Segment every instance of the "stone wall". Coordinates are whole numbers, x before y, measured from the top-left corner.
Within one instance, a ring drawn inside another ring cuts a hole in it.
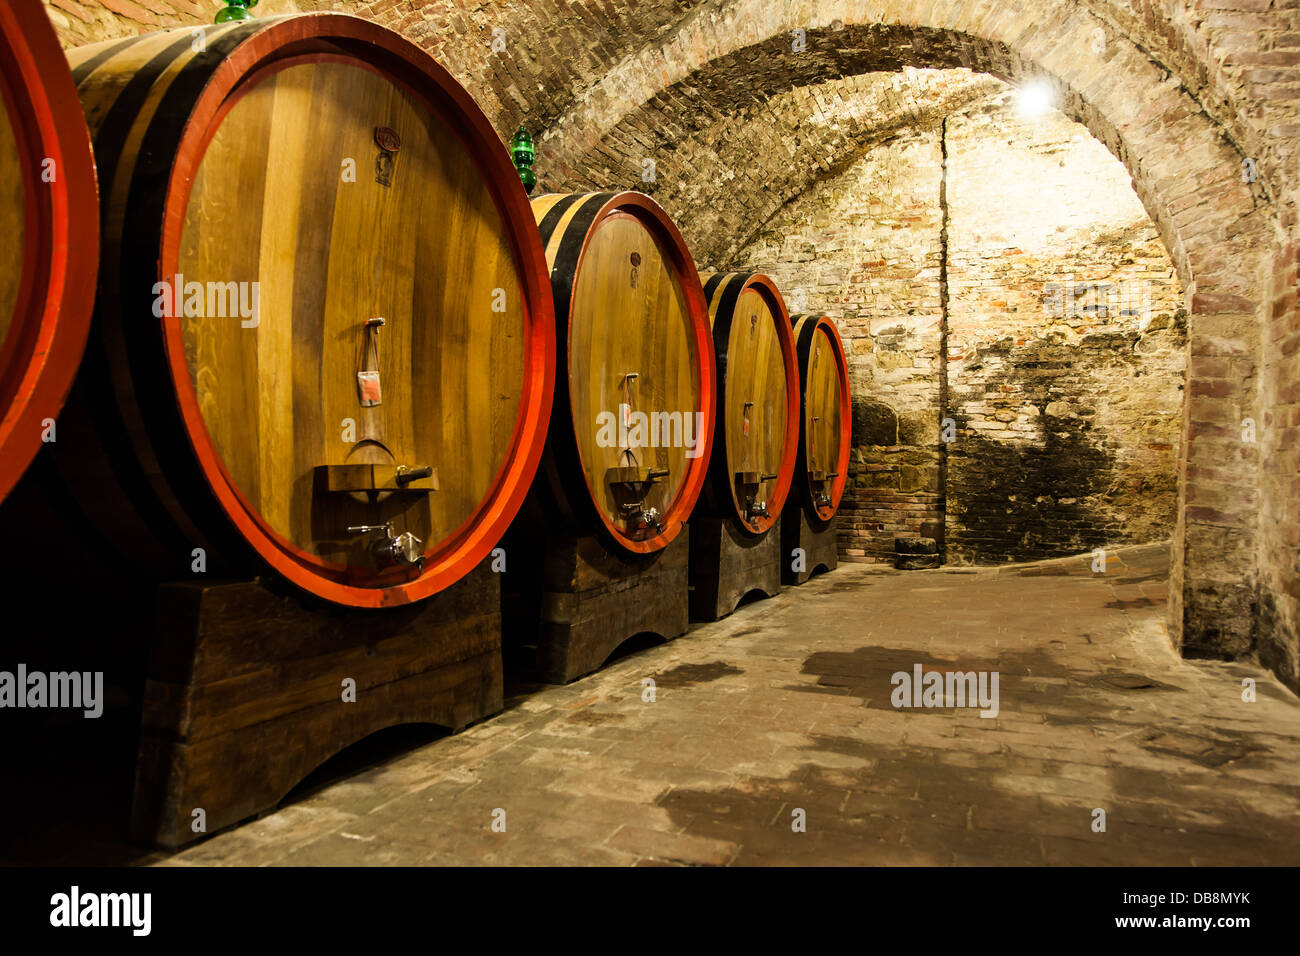
[[[1244,436],[1256,438],[1264,465],[1262,496],[1260,556],[1261,577],[1259,641],[1257,652],[1262,662],[1284,678],[1300,693],[1300,642],[1291,638],[1300,633],[1300,282],[1297,267],[1300,262],[1300,247],[1293,243],[1278,252],[1274,261],[1272,317],[1265,330],[1266,361],[1262,372],[1266,407],[1253,435],[1243,427]],[[1226,439],[1233,440],[1233,429],[1225,427]]]
[[[784,209],[739,257],[744,266],[769,272],[796,299],[837,319],[848,350],[854,413],[854,449],[840,541],[849,558],[887,562],[900,532],[945,537],[949,562],[1000,563],[1171,537],[1177,508],[1177,458],[1185,363],[1185,319],[1173,266],[1119,163],[1086,130],[1053,111],[1032,121],[1019,119],[1005,91],[931,129],[879,146],[841,175],[820,184]],[[943,295],[940,264],[946,262],[947,296]],[[948,442],[941,432],[944,418],[952,419]],[[938,361],[946,338],[948,362]]]
[[[1186,329],[1181,290],[1168,255],[1132,189],[1127,172],[1086,130],[1053,111],[1034,118],[1017,116],[1013,98],[1003,95],[985,108],[952,117],[947,124],[949,233],[948,242],[948,413],[955,425],[955,440],[947,444],[947,549],[949,562],[1029,560],[1110,545],[1167,539],[1173,534],[1177,508],[1177,459],[1186,362]]]
[[[942,158],[938,131],[932,129],[877,147],[840,176],[817,185],[787,207],[739,257],[739,264],[772,275],[793,305],[828,313],[836,322],[846,345],[852,398],[854,446],[839,526],[842,550],[850,559],[887,560],[896,534],[919,533],[922,523],[941,521],[939,428],[941,303],[939,295]]]

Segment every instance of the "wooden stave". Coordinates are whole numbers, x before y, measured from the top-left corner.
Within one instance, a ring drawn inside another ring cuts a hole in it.
[[[713,443],[717,400],[714,356],[706,303],[698,271],[683,237],[667,213],[650,196],[632,191],[540,195],[531,199],[542,244],[549,249],[560,225],[566,228],[553,259],[548,255],[556,323],[556,357],[555,398],[543,462],[535,488],[535,506],[530,512],[532,519],[547,522],[547,512],[559,514],[565,533],[593,534],[617,552],[639,558],[659,553],[681,533],[705,490]],[[572,424],[572,404],[567,375],[569,361],[568,338],[573,292],[587,243],[604,216],[618,212],[632,212],[660,242],[680,281],[694,321],[700,407],[706,427],[700,452],[670,511],[663,516],[665,531],[642,540],[632,540],[611,525],[598,507],[587,484]],[[566,213],[578,207],[569,222],[563,222]]]
[[[44,445],[44,422],[59,417],[81,361],[90,327],[99,254],[98,187],[89,134],[64,54],[41,0],[9,0],[0,7],[0,93],[10,120],[14,122],[19,156],[32,157],[29,176],[24,177],[25,209],[25,249],[12,320],[0,345],[0,502],[6,498]],[[36,185],[37,158],[54,160],[54,180]]]
[[[554,330],[544,257],[521,183],[491,126],[465,90],[428,54],[389,31],[356,17],[327,13],[259,19],[203,28],[207,48],[175,68],[190,48],[196,30],[180,28],[70,51],[107,175],[102,217],[133,223],[132,230],[105,230],[105,313],[117,318],[98,321],[79,383],[78,429],[85,445],[98,444],[97,452],[59,461],[59,475],[88,513],[94,507],[77,472],[99,458],[98,481],[112,479],[122,493],[112,496],[114,511],[132,510],[122,521],[109,523],[110,533],[155,574],[176,575],[175,555],[203,546],[220,570],[242,572],[251,565],[267,566],[309,598],[352,607],[387,607],[421,601],[465,576],[498,543],[523,501],[540,462],[552,392]],[[452,554],[411,580],[370,588],[325,579],[267,547],[268,538],[211,479],[220,464],[194,435],[195,419],[181,408],[188,381],[182,350],[168,347],[166,333],[121,321],[126,307],[116,301],[117,290],[151,288],[153,281],[169,275],[166,250],[174,263],[186,203],[174,200],[202,160],[203,144],[193,143],[256,73],[280,60],[317,52],[350,55],[419,97],[452,130],[479,166],[511,239],[525,302],[526,380],[514,442],[499,480],[473,527],[440,549]],[[130,138],[136,110],[116,106],[133,88],[136,101],[153,94],[152,80],[177,70],[144,134],[155,169],[142,162],[119,171],[120,145]],[[142,42],[152,79],[138,71],[117,79],[115,97],[100,103],[104,68]],[[162,145],[151,139],[160,117],[172,121],[157,128]],[[118,149],[106,148],[100,140],[110,134]],[[99,399],[112,393],[113,407]]]
[[[791,316],[800,375],[800,435],[795,471],[799,502],[813,529],[824,529],[837,512],[847,485],[848,465],[851,454],[852,416],[847,367],[847,358],[842,339],[834,322],[823,313],[802,313]],[[836,466],[837,476],[831,488],[832,505],[823,512],[814,508],[811,483],[808,479],[807,446],[804,428],[807,418],[807,383],[812,344],[819,329],[826,330],[831,343],[840,385],[841,437]]]
[[[717,386],[717,421],[714,431],[724,437],[714,445],[705,502],[712,516],[729,519],[748,537],[762,537],[778,522],[792,487],[799,440],[799,407],[800,382],[788,309],[774,281],[762,272],[718,272],[705,276],[705,289],[713,326],[713,342],[718,365]],[[777,320],[775,324],[785,364],[787,407],[785,439],[776,481],[768,501],[768,516],[751,523],[741,514],[732,491],[733,477],[729,471],[725,438],[726,380],[728,345],[735,306],[743,292],[751,289],[760,293]]]

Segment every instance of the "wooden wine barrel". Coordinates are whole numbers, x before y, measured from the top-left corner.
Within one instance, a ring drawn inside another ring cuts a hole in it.
[[[704,277],[718,368],[718,437],[712,458],[707,502],[715,516],[734,518],[745,532],[761,536],[775,523],[787,498],[793,478],[799,435],[799,378],[789,314],[775,282],[761,273],[715,273]]]
[[[81,359],[91,318],[98,253],[98,229],[96,183],[89,136],[64,55],[41,0],[6,0],[0,7],[0,230],[7,252],[0,264],[0,501],[7,495],[46,440],[59,437],[49,424],[57,418]]]
[[[627,553],[648,554],[661,550],[679,534],[703,489],[712,444],[715,401],[714,362],[703,293],[694,263],[678,230],[658,204],[641,193],[544,194],[531,200],[551,272],[557,327],[557,383],[545,469],[552,503],[575,534],[596,533]]]
[[[792,316],[796,353],[800,374],[800,438],[795,469],[795,495],[814,528],[823,527],[837,511],[846,485],[851,442],[851,411],[847,364],[843,343],[834,322],[823,314],[801,314]]]
[[[201,566],[239,569],[259,561],[310,594],[349,607],[404,605],[446,588],[488,555],[517,511],[540,462],[553,389],[554,325],[546,266],[525,193],[498,137],[470,97],[438,63],[399,35],[358,18],[314,13],[165,31],[81,48],[69,53],[100,169],[103,252],[96,323],[78,389],[80,433],[59,441],[59,474],[89,519],[118,550],[154,573],[184,579]]]

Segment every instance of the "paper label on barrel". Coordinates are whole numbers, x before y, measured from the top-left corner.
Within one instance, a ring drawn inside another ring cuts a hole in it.
[[[379,371],[361,371],[357,374],[361,407],[372,407],[381,404],[381,395]]]

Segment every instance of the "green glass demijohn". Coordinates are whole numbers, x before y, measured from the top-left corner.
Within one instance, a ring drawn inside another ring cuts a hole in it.
[[[251,19],[253,15],[248,8],[256,5],[259,0],[223,0],[227,5],[217,13],[214,22],[218,24]]]
[[[532,169],[535,157],[534,142],[522,123],[512,139],[510,150],[513,162],[527,193],[531,193],[536,184],[536,176]]]

